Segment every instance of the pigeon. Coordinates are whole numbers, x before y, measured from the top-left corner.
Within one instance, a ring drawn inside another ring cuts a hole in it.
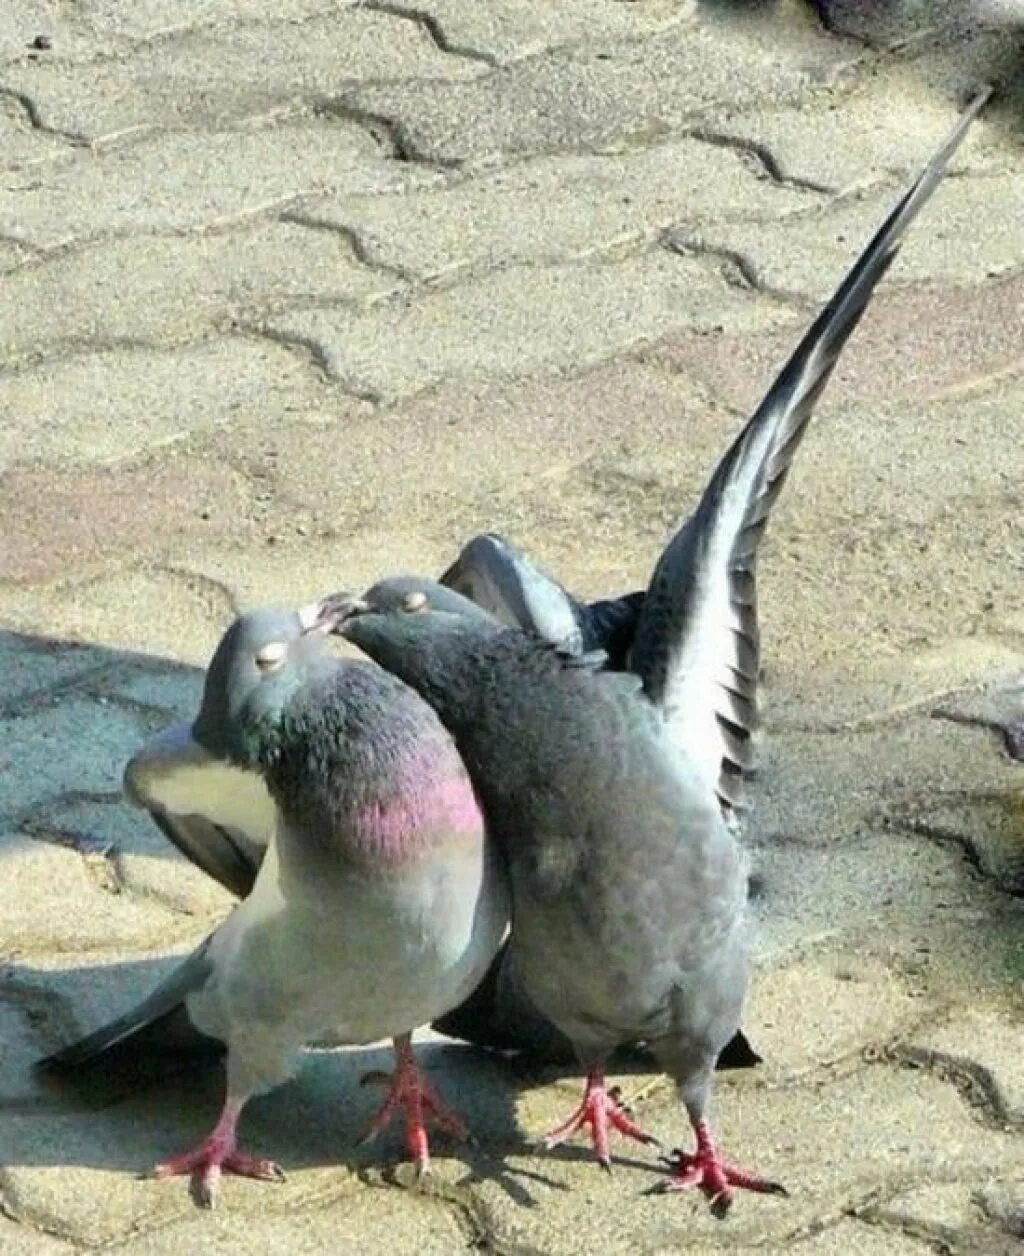
[[[721,459],[698,506],[664,549],[647,589],[588,604],[573,595],[508,540],[492,533],[472,538],[439,581],[489,611],[497,621],[530,631],[572,654],[604,649],[610,669],[632,671],[643,679],[646,692],[672,722],[681,745],[698,752],[705,777],[713,782],[725,815],[738,826],[746,804],[744,785],[753,772],[758,722],[759,639],[756,590],[756,562],[759,544],[817,400],[848,338],[893,259],[903,233],[936,186],[948,160],[988,95],[977,95],[948,140],[893,211],[772,384],[764,400]],[[489,1047],[522,1049],[548,1060],[572,1059],[571,1045],[532,1005],[514,966],[514,940],[501,950],[481,987],[462,1005],[433,1025],[440,1032]],[[724,1052],[718,1067],[746,1067],[760,1060],[740,1031]],[[436,608],[442,595],[432,582],[403,577],[394,589],[424,591]],[[460,609],[446,596],[446,609]]]
[[[239,1150],[235,1130],[248,1097],[288,1079],[300,1048],[313,1041],[364,1043],[392,1037],[396,1062],[384,1103],[367,1131],[371,1138],[403,1107],[408,1149],[420,1173],[430,1166],[425,1114],[456,1136],[465,1132],[416,1068],[410,1032],[460,1002],[480,982],[506,931],[509,908],[507,878],[492,841],[486,840],[478,801],[452,739],[430,707],[401,681],[364,659],[335,659],[324,646],[336,612],[315,604],[298,611],[260,610],[237,619],[220,641],[207,673],[202,705],[186,755],[194,780],[188,782],[177,733],[165,740],[167,772],[161,780],[156,750],[129,767],[130,790],[143,793],[197,860],[246,897],[139,1008],[41,1062],[47,1071],[72,1072],[117,1046],[130,1049],[134,1038],[187,1037],[187,1027],[227,1045],[227,1095],[218,1122],[198,1147],[158,1164],[155,1177],[193,1173],[198,1201],[211,1207],[222,1170],[260,1178],[280,1177],[277,1165]],[[249,849],[232,835],[240,802],[267,841],[254,880],[246,885]],[[198,826],[187,812],[198,793],[207,812]],[[221,798],[233,829],[219,829]],[[181,809],[190,823],[177,829]]]
[[[626,672],[610,672],[601,658],[511,627],[499,632],[478,619],[436,607],[423,590],[397,598],[336,594],[337,631],[422,694],[452,733],[482,802],[485,819],[508,861],[513,903],[512,950],[517,976],[537,1010],[571,1041],[587,1080],[581,1105],[546,1140],[551,1147],[587,1126],[600,1164],[610,1166],[609,1129],[651,1143],[604,1083],[607,1060],[617,1045],[643,1039],[674,1080],[696,1140],[695,1150],[674,1152],[662,1189],[702,1188],[718,1216],[729,1210],[734,1187],[781,1195],[783,1186],[727,1162],[717,1147],[707,1116],[714,1060],[738,1027],[749,967],[746,862],[728,815],[751,757],[759,660],[755,591],[757,544],[818,397],[877,283],[893,261],[906,228],[933,191],[988,91],[968,106],[950,136],[891,212],[721,462],[695,512],[662,554],[641,607]]]

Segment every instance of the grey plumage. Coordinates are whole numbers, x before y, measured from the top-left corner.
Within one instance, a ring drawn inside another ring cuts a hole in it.
[[[516,963],[530,997],[548,1020],[569,1037],[590,1079],[587,1098],[599,1105],[594,1138],[602,1161],[607,1162],[607,1125],[628,1122],[603,1090],[602,1068],[616,1045],[643,1038],[676,1078],[695,1122],[702,1120],[713,1062],[737,1029],[746,979],[746,864],[712,792],[702,788],[696,771],[677,751],[666,724],[634,676],[571,666],[557,650],[516,630],[495,631],[463,617],[429,609],[374,612],[373,603],[343,623],[343,634],[424,695],[451,730],[476,786],[489,825],[509,861]]]
[[[615,1045],[644,1038],[675,1081],[698,1140],[695,1154],[677,1154],[671,1184],[703,1187],[720,1209],[728,1205],[731,1185],[773,1191],[781,1188],[724,1163],[714,1145],[705,1116],[714,1059],[738,1026],[747,974],[746,868],[727,816],[740,802],[757,718],[756,689],[760,661],[755,586],[757,546],[813,407],[878,281],[892,262],[906,228],[932,192],[987,92],[967,108],[951,135],[891,213],[723,459],[694,514],[672,541],[659,562],[639,616],[626,675],[568,667],[557,651],[514,629],[497,634],[489,626],[418,603],[405,608],[352,601],[340,631],[421,693],[451,729],[511,869],[514,967],[531,1002],[570,1040],[589,1075],[585,1102],[556,1137],[590,1123],[600,1160],[607,1161],[607,1124],[642,1138],[603,1089],[603,1067]],[[578,605],[556,585],[549,623],[579,625]],[[573,648],[578,641],[559,629],[546,635]],[[452,581],[473,593],[473,584],[457,571]],[[523,599],[511,601],[517,623]],[[532,570],[524,587],[537,588]]]
[[[496,618],[555,642],[606,650],[612,668],[626,668],[642,678],[647,695],[665,714],[684,753],[694,759],[729,817],[743,809],[759,724],[758,693],[760,654],[756,581],[758,548],[817,400],[879,282],[894,259],[907,228],[940,181],[945,166],[988,95],[981,92],[964,113],[952,133],[891,212],[798,345],[761,402],[720,461],[697,506],[667,544],[646,590],[586,606],[506,540],[491,534],[477,537],[467,544],[441,581],[483,604]],[[486,1045],[521,1048],[563,1059],[566,1042],[538,1013],[503,950],[482,989],[435,1025],[443,1032]],[[731,1045],[722,1064],[750,1062],[749,1044],[741,1036]]]
[[[220,927],[138,1008],[43,1062],[51,1070],[72,1070],[111,1049],[193,1029],[228,1046],[228,1096],[221,1122],[196,1152],[166,1162],[163,1173],[198,1170],[207,1203],[221,1167],[267,1177],[274,1167],[236,1151],[233,1128],[248,1096],[288,1078],[298,1049],[313,1040],[360,1042],[395,1037],[403,1102],[411,1089],[453,1127],[415,1071],[407,1034],[466,997],[483,976],[506,929],[508,904],[504,873],[484,833],[477,801],[452,739],[431,709],[398,679],[365,661],[333,659],[322,647],[333,613],[309,608],[302,613],[261,611],[241,618],[226,632],[208,671],[203,704],[189,740],[178,731],[164,744],[165,760],[154,749],[129,771],[130,785],[171,813],[204,787],[204,814],[217,820],[239,794],[248,797],[268,838],[251,891]],[[243,872],[223,862],[219,838],[198,857],[231,881]],[[187,740],[190,779],[175,781],[176,752]],[[416,1114],[415,1153],[419,1165],[426,1164],[426,1140]]]

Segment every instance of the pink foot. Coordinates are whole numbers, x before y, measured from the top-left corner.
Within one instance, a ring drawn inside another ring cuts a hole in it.
[[[712,1213],[723,1218],[732,1204],[733,1196],[731,1187],[772,1194],[787,1196],[788,1192],[782,1185],[753,1174],[725,1161],[718,1152],[706,1121],[696,1124],[697,1149],[693,1154],[676,1149],[671,1158],[664,1158],[671,1171],[671,1176],[653,1189],[658,1192],[669,1192],[699,1187],[711,1202]]]
[[[196,1201],[201,1207],[212,1208],[216,1202],[219,1181],[223,1172],[264,1180],[284,1181],[284,1174],[277,1164],[270,1160],[252,1156],[238,1150],[236,1140],[236,1127],[242,1104],[228,1101],[220,1118],[210,1135],[195,1148],[162,1161],[154,1167],[149,1176],[158,1179],[191,1174],[193,1181],[193,1190]]]
[[[444,1105],[431,1085],[420,1071],[415,1061],[409,1035],[404,1035],[393,1040],[397,1067],[392,1074],[376,1071],[365,1074],[360,1083],[387,1086],[388,1094],[358,1142],[368,1143],[387,1126],[399,1107],[405,1110],[405,1134],[406,1146],[419,1177],[429,1169],[430,1158],[425,1116],[429,1116],[444,1131],[460,1141],[469,1141],[470,1136],[462,1120]]]
[[[588,1073],[585,1092],[580,1105],[567,1120],[548,1133],[542,1142],[545,1148],[550,1149],[561,1144],[586,1125],[590,1128],[592,1144],[599,1162],[608,1172],[612,1168],[608,1139],[610,1126],[625,1136],[646,1145],[660,1145],[659,1140],[642,1129],[632,1120],[622,1104],[618,1087],[605,1089],[603,1070],[593,1069]]]

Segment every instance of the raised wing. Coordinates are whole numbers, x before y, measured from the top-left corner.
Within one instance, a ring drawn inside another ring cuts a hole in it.
[[[757,718],[757,691],[760,651],[756,598],[757,547],[816,403],[847,340],[860,319],[875,288],[894,259],[907,228],[938,185],[947,164],[990,93],[987,89],[971,102],[940,149],[897,204],[796,349],[760,405],[722,459],[695,512],[668,545],[656,567],[638,623],[629,667],[643,678],[646,692],[664,711],[678,741],[729,810],[742,804],[744,774],[750,769]]]
[[[124,776],[125,791],[132,801],[148,810],[156,824],[183,854],[237,897],[244,898],[250,893],[276,820],[276,811],[261,779],[256,774],[244,772],[209,754],[193,737],[189,724],[171,726],[147,742],[128,763]]]

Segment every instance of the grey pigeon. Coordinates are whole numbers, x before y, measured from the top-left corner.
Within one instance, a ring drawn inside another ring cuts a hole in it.
[[[934,189],[987,93],[973,101],[946,142],[891,213],[721,463],[692,519],[673,540],[658,566],[640,616],[630,658],[636,675],[609,673],[523,632],[434,608],[423,592],[386,605],[382,597],[338,597],[341,633],[427,698],[453,733],[511,873],[515,967],[531,1002],[572,1044],[588,1076],[582,1104],[548,1139],[552,1145],[588,1125],[600,1163],[609,1165],[608,1127],[649,1142],[605,1085],[605,1064],[617,1044],[643,1039],[675,1081],[696,1137],[695,1152],[675,1152],[664,1190],[700,1186],[721,1215],[731,1203],[731,1186],[778,1194],[783,1188],[724,1161],[714,1142],[707,1114],[714,1060],[738,1027],[748,970],[747,879],[744,857],[722,807],[734,805],[755,722],[759,648],[754,599],[756,544],[816,400],[875,285],[895,257],[904,230]]]
[[[763,401],[721,459],[696,509],[670,541],[658,563],[648,589],[586,605],[503,538],[488,533],[470,541],[440,581],[486,608],[500,622],[528,630],[570,652],[604,649],[611,668],[627,669],[643,679],[645,691],[671,722],[678,740],[716,790],[725,814],[733,821],[744,807],[744,784],[751,771],[757,726],[760,653],[756,590],[756,563],[759,543],[821,391],[878,283],[894,258],[903,233],[936,186],[948,160],[988,95],[976,97],[946,142],[887,219],[772,384]],[[532,1006],[516,970],[513,941],[498,956],[483,985],[465,1003],[434,1025],[442,1032],[487,1046],[524,1049],[556,1060],[570,1057],[569,1043]],[[741,1033],[728,1047],[719,1065],[745,1065],[758,1060]]]
[[[233,823],[240,797],[269,841],[250,894],[143,1005],[42,1063],[49,1070],[74,1070],[112,1048],[167,1033],[179,1040],[189,1027],[228,1046],[226,1101],[213,1131],[199,1146],[156,1167],[157,1177],[194,1172],[200,1202],[211,1205],[221,1170],[259,1177],[279,1176],[276,1165],[238,1150],[235,1126],[249,1096],[288,1079],[301,1046],[323,1039],[359,1043],[393,1037],[397,1064],[389,1093],[369,1132],[376,1133],[399,1105],[405,1108],[407,1147],[421,1170],[429,1163],[423,1113],[430,1112],[452,1133],[462,1129],[416,1069],[409,1032],[457,1004],[478,984],[508,927],[506,875],[484,830],[472,786],[451,737],[428,705],[394,676],[363,660],[339,660],[323,649],[336,614],[318,605],[298,612],[260,610],[237,620],[224,635],[210,665],[190,758],[196,766],[190,783],[172,744],[162,782],[155,752],[128,774],[171,817],[201,795],[208,822],[220,819],[220,798]],[[244,878],[215,828],[211,845],[193,854],[242,890]],[[187,829],[191,844],[202,827]]]
[[[229,726],[224,684],[210,682],[206,687],[200,711],[193,724],[176,724],[150,738],[129,761],[124,774],[125,791],[130,800],[147,811],[171,842],[190,860],[237,897],[244,898],[251,892],[277,819],[277,810],[262,776],[252,773],[239,774],[232,763],[227,741]],[[487,611],[453,592],[434,586],[434,605],[498,623]],[[431,583],[413,577],[390,579],[386,596],[396,600]],[[185,1045],[184,1037],[178,1041],[179,1048]]]

